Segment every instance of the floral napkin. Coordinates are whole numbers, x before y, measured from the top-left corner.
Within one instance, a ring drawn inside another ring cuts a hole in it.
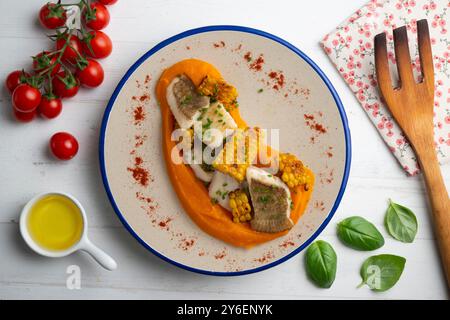
[[[419,169],[414,152],[406,140],[399,126],[394,121],[387,108],[381,101],[376,82],[373,44],[375,35],[384,31],[388,32],[388,55],[390,59],[392,72],[396,72],[392,32],[394,28],[406,25],[408,30],[413,67],[416,77],[420,78],[420,65],[417,46],[417,31],[416,20],[427,19],[429,23],[433,50],[436,78],[435,105],[435,144],[439,159],[442,165],[450,160],[450,33],[450,19],[450,0],[373,0],[351,16],[335,30],[329,34],[322,40],[321,45],[347,83],[393,153],[408,174],[413,175],[418,173]],[[392,74],[393,79],[399,78]]]

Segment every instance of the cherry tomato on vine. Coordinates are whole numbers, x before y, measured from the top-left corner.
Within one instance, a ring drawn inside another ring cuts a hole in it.
[[[52,68],[51,75],[53,76],[58,73],[61,67],[61,64],[57,62],[58,60],[58,53],[53,53],[46,51],[44,51],[33,57],[33,69],[35,73],[38,73],[49,70],[51,68]]]
[[[105,5],[112,5],[116,3],[118,1],[116,0],[99,0],[99,2]]]
[[[20,70],[16,70],[16,71],[11,72],[7,77],[5,81],[5,85],[9,92],[12,94],[17,87],[21,84],[24,83],[25,78],[29,76],[29,74]]]
[[[26,122],[30,122],[36,117],[37,113],[37,111],[35,110],[31,112],[21,112],[13,108],[13,112],[14,116],[18,121],[26,123]]]
[[[83,54],[82,44],[79,38],[75,35],[70,35],[69,41],[67,46],[62,56],[62,61],[67,61],[73,63],[80,57],[78,56]],[[68,35],[66,34],[57,39],[56,44],[56,49],[59,50],[63,49],[66,44]]]
[[[76,75],[82,85],[93,88],[99,86],[103,82],[104,78],[104,72],[102,67],[100,63],[93,59],[87,58],[84,63],[81,63],[81,67],[77,70]]]
[[[42,116],[48,119],[52,119],[55,118],[61,113],[63,104],[61,99],[53,95],[45,94],[42,98],[38,108],[39,111]]]
[[[76,138],[72,135],[66,132],[58,132],[51,137],[50,142],[50,148],[52,152],[58,159],[63,160],[69,160],[73,158],[77,154],[79,146]]]
[[[49,29],[55,29],[64,26],[67,20],[66,10],[59,4],[51,3],[47,3],[40,9],[39,16],[40,21],[43,26]]]
[[[89,56],[94,58],[99,59],[105,58],[111,54],[112,50],[112,42],[108,35],[101,31],[89,31],[85,36],[83,40],[84,50],[85,54]]]
[[[78,92],[80,84],[79,80],[73,75],[64,71],[62,71],[56,75],[52,80],[53,92],[58,96],[62,98],[69,98],[75,96]]]
[[[110,19],[110,15],[108,10],[102,3],[96,2],[90,4],[89,8],[85,8],[83,12],[83,19],[87,27],[88,27],[94,30],[100,30],[106,27],[109,23]]]
[[[40,103],[41,99],[41,95],[40,91],[36,88],[28,84],[20,84],[14,91],[12,97],[12,102],[13,106],[17,111],[24,112],[32,112],[36,110]]]

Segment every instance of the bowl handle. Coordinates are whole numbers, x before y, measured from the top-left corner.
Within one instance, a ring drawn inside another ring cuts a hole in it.
[[[117,264],[115,260],[110,256],[98,247],[89,240],[87,238],[84,244],[81,249],[91,255],[100,265],[106,269],[111,271],[116,269],[117,268]]]

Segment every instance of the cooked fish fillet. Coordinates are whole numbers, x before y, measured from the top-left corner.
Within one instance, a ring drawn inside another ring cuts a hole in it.
[[[228,175],[222,173],[216,170],[213,177],[209,187],[209,195],[212,200],[220,205],[227,210],[231,211],[231,207],[229,205],[229,193],[239,188],[239,184],[237,180]]]
[[[255,217],[250,221],[252,229],[262,232],[274,233],[286,230],[292,228],[294,224],[290,218],[290,214],[291,200],[289,188],[278,177],[274,176],[260,168],[252,167],[248,167],[246,174]]]
[[[202,122],[202,126],[203,138],[202,142],[207,145],[213,147],[217,147],[221,145],[224,138],[233,133],[232,130],[238,127],[236,123],[230,114],[225,108],[222,103],[215,102],[210,104],[209,108],[202,110],[199,117],[197,119]]]
[[[181,129],[187,129],[193,126],[194,122],[200,114],[202,109],[209,107],[210,99],[209,97],[200,95],[192,81],[186,75],[180,75],[173,80],[168,86],[166,94],[167,101],[172,112]]]

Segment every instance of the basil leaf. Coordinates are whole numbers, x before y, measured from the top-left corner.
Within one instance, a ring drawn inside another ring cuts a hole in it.
[[[337,267],[337,256],[332,246],[328,243],[324,241],[319,240],[310,245],[307,251],[305,256],[306,270],[309,277],[316,285],[322,288],[330,288],[333,283],[335,279]]]
[[[341,221],[338,225],[338,237],[348,246],[354,249],[364,251],[369,251],[377,249],[384,245],[384,238],[374,225],[365,219],[361,217],[351,217]]]
[[[417,233],[418,227],[417,219],[413,212],[409,209],[401,205],[395,203],[390,200],[390,202],[385,218],[385,224],[388,231],[391,236],[398,240],[402,242],[409,243],[413,242]]]
[[[363,263],[360,271],[362,282],[359,287],[363,286],[364,284],[368,285],[371,290],[379,292],[387,291],[395,285],[399,279],[404,269],[406,259],[402,257],[388,254],[379,255],[370,257]]]

